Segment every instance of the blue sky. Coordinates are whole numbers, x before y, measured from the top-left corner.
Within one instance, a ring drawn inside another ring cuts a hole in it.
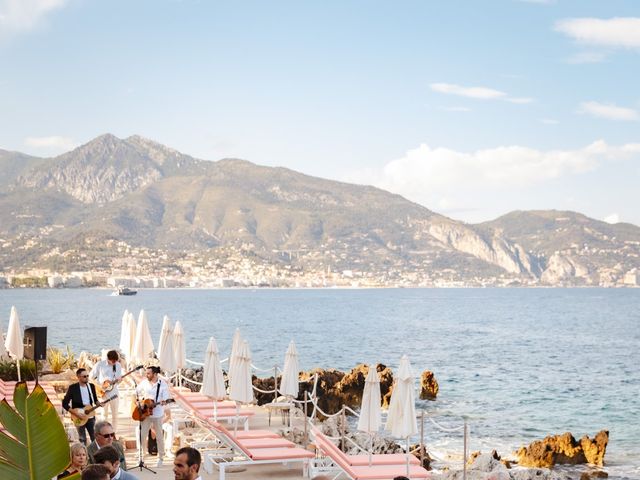
[[[639,225],[640,137],[640,3],[634,0],[591,0],[398,1],[246,2],[168,1],[0,0],[0,148],[43,156],[56,155],[109,131],[122,138],[137,133],[199,158],[214,160],[232,156],[271,166],[283,166],[314,176],[380,186],[453,218],[471,222],[484,221],[516,209],[570,209],[610,222],[625,221]]]

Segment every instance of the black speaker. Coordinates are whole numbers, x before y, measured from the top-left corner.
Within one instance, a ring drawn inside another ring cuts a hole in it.
[[[34,360],[46,360],[47,338],[47,327],[27,327],[24,331],[24,358]]]

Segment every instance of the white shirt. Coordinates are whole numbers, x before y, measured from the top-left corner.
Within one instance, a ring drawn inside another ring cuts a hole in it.
[[[167,400],[170,398],[169,389],[167,383],[159,378],[157,383],[151,383],[146,377],[138,386],[136,390],[137,394],[140,396],[140,400],[149,399],[153,400],[159,403]],[[156,418],[164,416],[164,407],[161,405],[156,405],[150,417]],[[158,381],[160,385],[159,392],[158,389]]]
[[[110,365],[107,360],[103,360],[95,364],[90,374],[90,378],[98,381],[99,385],[102,385],[104,381],[108,380],[113,383],[116,380],[122,377],[122,367],[118,361],[114,365]],[[117,384],[109,393],[108,396],[112,396],[119,393]],[[113,371],[115,366],[115,372]]]
[[[83,386],[84,385],[80,385],[80,392],[83,404],[84,405],[86,406],[91,404],[92,403],[91,399],[95,400],[97,399],[93,399],[93,396],[89,389],[90,389],[90,387],[88,383],[87,385]]]

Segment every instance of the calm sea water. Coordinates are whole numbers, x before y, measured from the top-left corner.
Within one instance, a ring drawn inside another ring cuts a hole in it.
[[[136,297],[115,297],[107,290],[0,290],[1,326],[6,329],[11,305],[18,307],[22,325],[48,326],[49,344],[96,352],[119,343],[121,315],[126,308],[137,314],[142,307],[148,314],[152,335],[157,343],[163,315],[182,322],[186,332],[188,358],[202,362],[209,335],[215,337],[224,357],[228,354],[234,329],[238,326],[252,349],[254,364],[266,368],[282,363],[289,340],[294,339],[298,348],[302,368],[323,367],[350,369],[358,363],[381,362],[396,368],[403,352],[409,355],[416,375],[426,368],[434,371],[441,388],[436,402],[418,402],[428,416],[446,427],[458,427],[466,415],[470,427],[472,451],[496,448],[503,454],[549,434],[570,431],[577,437],[607,429],[611,432],[606,459],[610,476],[640,478],[640,289],[445,289],[327,290],[142,290]],[[437,454],[454,454],[461,452],[462,438],[459,433],[445,433],[426,421],[426,441]]]

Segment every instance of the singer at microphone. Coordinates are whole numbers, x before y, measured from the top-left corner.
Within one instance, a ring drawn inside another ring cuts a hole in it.
[[[107,421],[107,415],[110,410],[111,417],[110,422],[117,433],[119,398],[118,383],[122,377],[122,368],[119,362],[119,353],[115,350],[111,350],[107,352],[106,359],[95,364],[90,374],[90,378],[97,381],[97,386],[101,396],[102,401],[111,398],[109,402],[104,405],[103,419]]]

